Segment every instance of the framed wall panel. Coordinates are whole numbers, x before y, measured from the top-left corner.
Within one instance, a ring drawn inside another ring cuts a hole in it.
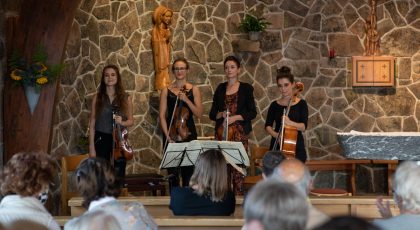
[[[353,78],[352,85],[355,86],[391,86],[391,87],[395,85],[394,72],[394,62],[395,58],[391,56],[353,56],[352,59],[353,66],[352,69],[352,74]]]

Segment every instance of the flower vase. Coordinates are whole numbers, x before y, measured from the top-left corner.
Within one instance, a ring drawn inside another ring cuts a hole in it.
[[[249,40],[254,41],[258,41],[260,37],[260,32],[258,31],[250,31],[248,32]]]
[[[32,115],[37,105],[40,95],[40,90],[38,90],[33,86],[24,86],[25,95],[27,99],[27,100],[30,110],[31,113]]]

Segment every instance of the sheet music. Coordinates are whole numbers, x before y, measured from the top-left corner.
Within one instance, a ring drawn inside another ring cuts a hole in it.
[[[221,149],[228,161],[241,165],[249,166],[249,159],[244,147],[241,142],[222,141],[203,141],[195,140],[190,142],[176,143],[169,143],[167,147],[163,158],[161,162],[160,168],[168,168],[181,166],[189,166],[194,165],[199,155],[203,152],[210,149]]]

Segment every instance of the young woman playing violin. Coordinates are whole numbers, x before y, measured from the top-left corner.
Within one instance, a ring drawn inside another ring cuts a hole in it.
[[[163,134],[164,150],[166,147],[167,143],[182,142],[187,142],[197,139],[197,133],[194,121],[193,116],[200,118],[203,112],[203,108],[201,100],[201,95],[198,88],[187,81],[187,75],[189,68],[189,64],[187,60],[183,58],[178,58],[173,62],[172,71],[175,77],[175,81],[166,88],[162,89],[160,97],[159,119]],[[181,167],[182,185],[184,187],[189,185],[189,180],[193,172],[193,166],[189,167]],[[172,168],[167,170],[169,175],[173,174],[175,176],[171,181],[171,187],[179,186],[178,170],[176,168]]]
[[[270,149],[274,150],[278,150],[280,145],[277,145],[277,148],[273,149],[273,146],[279,136],[279,130],[281,130],[283,118],[285,124],[296,128],[298,132],[297,134],[296,147],[296,158],[304,162],[306,161],[307,157],[302,132],[307,128],[308,114],[308,107],[306,101],[298,97],[294,89],[296,84],[294,80],[294,77],[291,73],[290,68],[284,66],[278,70],[276,81],[281,94],[281,98],[271,103],[268,110],[265,125],[266,131],[272,136]],[[288,116],[284,116],[284,111],[287,111],[289,104],[290,101],[290,108]],[[275,122],[275,129],[273,125]]]
[[[240,62],[235,56],[229,56],[225,58],[224,63],[225,73],[227,77],[227,81],[218,85],[213,97],[213,101],[209,116],[210,119],[216,121],[215,129],[216,139],[220,140],[237,141],[242,142],[246,150],[248,149],[248,142],[249,134],[252,130],[252,126],[251,122],[257,115],[253,93],[253,88],[250,84],[238,81],[240,70]],[[233,170],[233,179],[235,191],[235,194],[241,194],[243,191],[243,176],[238,172]],[[228,124],[226,127],[226,120]]]
[[[92,107],[89,126],[89,153],[90,157],[100,157],[110,162],[114,161],[114,165],[116,172],[116,176],[120,179],[124,178],[126,162],[125,159],[115,159],[113,152],[116,143],[113,138],[114,124],[126,127],[129,127],[133,125],[133,109],[131,96],[126,93],[121,82],[121,76],[118,67],[113,65],[109,65],[104,67],[99,88],[97,93],[93,98],[92,103]]]

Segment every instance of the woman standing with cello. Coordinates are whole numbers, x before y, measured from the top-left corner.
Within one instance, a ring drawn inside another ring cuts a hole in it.
[[[252,130],[251,120],[255,118],[257,113],[253,93],[253,88],[250,84],[239,81],[240,63],[236,57],[232,56],[227,56],[224,61],[224,67],[227,78],[227,82],[219,84],[214,94],[211,110],[209,115],[210,119],[216,121],[215,129],[216,139],[221,140],[234,141],[238,141],[242,142],[246,150],[248,150],[248,142],[249,134]],[[243,194],[243,177],[238,171],[233,171],[232,175],[235,190],[235,194]]]
[[[283,130],[282,125],[284,119],[284,125],[297,129],[297,136],[295,152],[296,154],[296,158],[304,162],[306,161],[307,157],[302,132],[307,128],[308,114],[308,107],[306,101],[298,97],[297,96],[296,83],[289,67],[284,66],[278,70],[276,81],[281,94],[281,98],[271,103],[267,113],[267,116],[265,126],[267,132],[272,136],[270,148],[272,150],[278,150],[282,142],[281,137],[285,138],[281,132],[279,135],[279,131]],[[303,91],[303,84],[301,89]],[[274,125],[275,122],[275,129]]]
[[[199,89],[195,86],[187,81],[187,75],[189,68],[189,62],[184,58],[178,58],[173,62],[172,71],[175,77],[175,81],[166,88],[162,89],[160,97],[159,115],[159,119],[163,134],[164,150],[168,143],[181,142],[187,142],[197,139],[197,133],[193,117],[193,115],[200,119],[203,112],[203,108],[201,100],[201,95]],[[188,166],[180,168],[182,179],[182,186],[184,187],[189,185],[189,180],[193,172],[194,166]],[[167,173],[170,175],[174,175],[174,177],[171,181],[171,187],[179,186],[178,169],[174,168],[170,168]]]
[[[118,141],[118,140],[113,139],[114,128],[117,126],[129,127],[133,125],[133,109],[131,96],[126,93],[121,82],[121,76],[118,67],[114,65],[109,65],[104,67],[99,88],[97,94],[93,97],[92,104],[92,108],[89,126],[89,153],[90,157],[100,157],[114,164],[117,178],[123,179],[125,175],[126,158],[114,156],[115,147],[120,147]]]

